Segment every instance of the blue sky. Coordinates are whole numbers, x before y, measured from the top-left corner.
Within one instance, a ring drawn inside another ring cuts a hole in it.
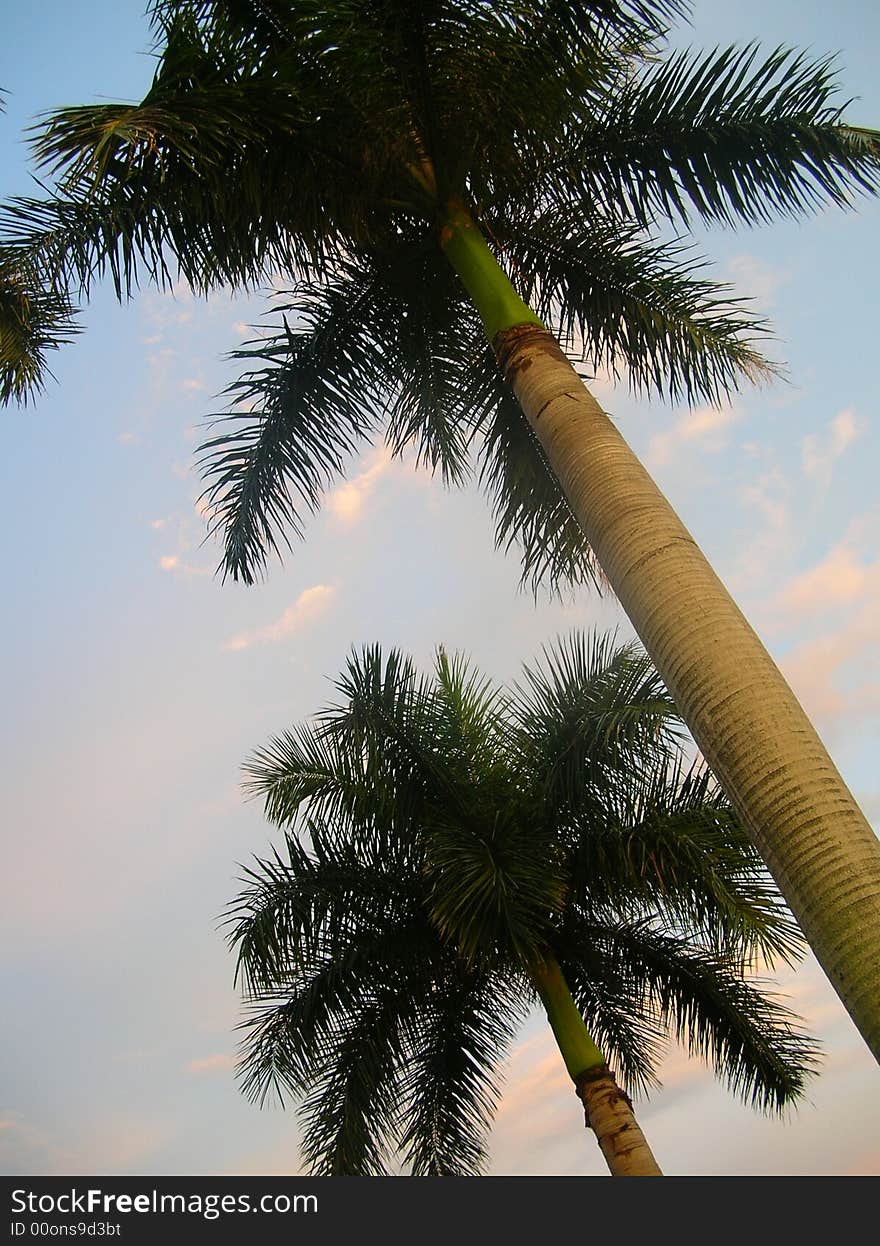
[[[493,677],[508,679],[553,635],[572,626],[628,626],[616,607],[582,594],[568,604],[537,602],[519,591],[516,559],[494,551],[489,511],[476,490],[453,493],[377,448],[358,460],[292,556],[256,589],[221,584],[212,574],[219,551],[206,546],[191,461],[203,419],[231,374],[221,359],[261,313],[261,300],[195,300],[182,288],[173,296],[146,290],[123,309],[102,289],[85,312],[86,333],[53,361],[58,382],[27,412],[8,411],[2,466],[4,608],[0,622],[5,714],[2,723],[4,897],[0,917],[5,1021],[0,1033],[0,1165],[5,1172],[238,1173],[298,1170],[294,1114],[253,1109],[236,1091],[232,1070],[238,1004],[217,917],[236,890],[237,865],[266,846],[270,831],[238,790],[240,763],[269,736],[320,707],[352,643],[398,644],[426,663],[436,643],[468,650]],[[857,212],[698,238],[721,276],[758,301],[774,322],[789,379],[713,413],[640,402],[600,381],[596,389],[783,666],[870,818],[880,817],[876,763],[880,698],[880,508],[877,503],[878,411],[876,320],[879,204],[865,201]],[[767,1121],[735,1102],[698,1063],[673,1050],[662,1090],[637,1108],[653,1148],[667,1172],[880,1173],[880,1073],[813,963],[808,962],[782,985],[825,1042],[826,1062],[805,1106],[785,1122]],[[139,3],[43,0],[5,15],[0,82],[10,93],[0,125],[0,195],[29,190],[23,128],[40,110],[102,98],[136,99],[150,82],[149,34]],[[867,3],[698,3],[691,32],[678,40],[705,47],[736,40],[838,52],[851,121],[880,120],[876,65],[880,17]],[[515,1052],[492,1145],[494,1173],[603,1172],[545,1027],[534,1017]]]

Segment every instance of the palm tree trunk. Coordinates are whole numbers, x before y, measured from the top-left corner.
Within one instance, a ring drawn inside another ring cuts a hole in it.
[[[532,968],[532,980],[544,1006],[569,1074],[584,1105],[586,1126],[593,1129],[610,1171],[613,1176],[654,1176],[662,1174],[635,1118],[630,1100],[618,1085],[601,1052],[590,1036],[555,957],[547,953],[542,964]]]
[[[880,844],[785,680],[659,489],[575,371],[550,333],[531,312],[516,320],[518,297],[468,214],[456,208],[440,236],[446,253],[481,313],[501,369],[521,405],[610,584],[666,684],[702,752],[738,810],[818,960],[877,1060],[880,1052]]]

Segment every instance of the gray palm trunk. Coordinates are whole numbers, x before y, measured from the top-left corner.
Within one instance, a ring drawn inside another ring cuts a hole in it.
[[[481,314],[499,366],[529,422],[608,581],[672,695],[693,736],[744,821],[819,962],[875,1057],[880,1057],[880,844],[786,681],[675,512],[579,376],[552,335],[515,292],[472,220],[456,206],[441,237],[445,252]]]

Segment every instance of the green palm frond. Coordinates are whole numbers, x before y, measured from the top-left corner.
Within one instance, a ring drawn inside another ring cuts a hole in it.
[[[658,756],[668,759],[683,731],[678,712],[650,660],[637,644],[617,644],[615,634],[575,632],[543,648],[541,661],[523,669],[512,708],[528,767],[551,805],[567,812],[591,807],[594,789],[603,790],[619,776],[626,783],[633,782],[646,764],[653,772]]]
[[[315,1073],[310,1078],[311,1092],[300,1109],[303,1121],[302,1154],[310,1172],[316,1175],[386,1175],[387,1158],[399,1121],[399,1092],[397,1072],[402,1061],[404,1037],[402,1033],[411,1011],[411,999],[399,984],[386,978],[375,980],[373,990],[357,1010],[350,1006],[338,1021],[326,1044]]]
[[[352,814],[359,806],[364,777],[359,755],[349,765],[349,758],[339,750],[333,748],[328,740],[310,724],[295,727],[273,738],[267,746],[255,751],[244,765],[244,789],[248,795],[262,799],[266,818],[275,826],[290,827],[309,813],[332,820],[343,811]]]
[[[399,1143],[402,1155],[414,1176],[476,1175],[484,1171],[488,1162],[486,1139],[499,1099],[498,1073],[522,1016],[522,1009],[502,979],[454,965],[436,983],[436,988],[412,1020],[411,1048],[401,1089],[406,1104],[405,1125]]]
[[[481,972],[471,970],[426,927],[417,867],[377,844],[356,846],[312,825],[310,852],[289,837],[287,860],[258,861],[246,875],[249,885],[229,912],[230,938],[250,1000],[240,1071],[244,1091],[253,1099],[304,1097],[305,1153],[317,1172],[383,1172],[387,1136],[396,1130],[416,1172],[478,1172],[484,1159],[483,1139],[496,1105],[495,1070],[515,1029],[516,1000],[499,1010],[502,991]],[[402,969],[409,957],[416,957],[418,972]]]
[[[803,955],[803,940],[767,869],[712,775],[701,763],[686,767],[682,759],[658,758],[651,767],[617,778],[610,776],[569,822],[566,837],[570,847],[570,910],[606,911],[609,905],[658,916],[668,927],[686,929],[721,955],[737,959],[744,969],[781,959],[790,963]]]
[[[668,1032],[661,1019],[645,1009],[641,990],[629,975],[619,973],[613,964],[603,962],[599,972],[595,972],[595,963],[584,956],[581,940],[576,934],[569,947],[564,929],[556,934],[554,944],[561,961],[565,977],[590,1034],[599,1046],[623,1087],[631,1092],[647,1096],[661,1086],[660,1073],[661,1062],[668,1048]]]
[[[75,317],[75,311],[65,294],[42,285],[34,272],[22,267],[14,255],[0,251],[0,403],[15,402],[24,406],[44,389],[46,377],[50,375],[46,354],[70,341],[79,330]]]
[[[311,823],[311,851],[307,851],[294,836],[287,836],[285,854],[257,860],[244,873],[245,887],[227,913],[225,924],[229,930],[229,945],[237,955],[236,974],[247,993],[258,996],[293,977],[316,957],[346,957],[350,947],[410,918],[417,911],[419,895],[425,890],[414,884],[414,866],[403,850],[404,840],[384,843],[378,838],[356,842],[341,840]]]
[[[704,265],[686,245],[649,243],[636,227],[592,215],[588,220],[570,203],[526,216],[511,217],[492,223],[524,298],[570,348],[578,350],[593,373],[604,370],[618,378],[623,374],[635,391],[652,392],[677,400],[718,402],[745,379],[755,382],[774,376],[774,369],[762,356],[757,344],[768,335],[767,324],[749,311],[746,302],[734,300],[728,288],[699,274]]]
[[[389,930],[359,932],[358,940],[350,942],[345,955],[325,956],[319,948],[274,983],[272,989],[252,990],[246,997],[246,1015],[240,1027],[243,1033],[238,1070],[241,1087],[246,1096],[261,1105],[273,1100],[283,1103],[288,1097],[305,1095],[315,1082],[327,1045],[332,1044],[346,1015],[369,1009],[379,991],[390,983],[407,938],[412,946],[425,925],[421,917],[414,926],[403,923]]]
[[[348,459],[380,426],[389,379],[369,340],[369,322],[376,291],[372,274],[351,269],[319,288],[306,288],[289,308],[299,320],[291,327],[285,318],[282,330],[237,352],[237,357],[249,359],[252,368],[228,388],[229,397],[240,409],[215,420],[221,430],[198,448],[208,484],[204,495],[211,509],[212,530],[222,530],[225,542],[224,573],[250,584],[265,566],[269,549],[280,555],[280,544],[289,544],[288,529],[301,534],[301,509],[315,511],[326,486],[343,471]]]
[[[340,746],[358,751],[364,756],[368,777],[394,783],[414,815],[424,819],[429,808],[451,810],[463,824],[475,826],[479,820],[471,811],[471,794],[461,756],[445,750],[443,732],[449,730],[448,705],[438,713],[439,698],[429,679],[419,675],[410,659],[393,649],[385,656],[377,645],[352,654],[336,686],[344,701],[321,713],[318,720],[322,731]]]
[[[439,731],[436,738],[440,747],[462,767],[462,775],[484,775],[497,766],[507,733],[507,699],[503,691],[474,667],[463,654],[457,653],[451,655],[441,646],[435,655],[433,713]]]
[[[880,185],[880,133],[844,124],[832,58],[816,60],[782,47],[760,59],[758,47],[716,49],[708,53],[682,51],[617,84],[591,119],[573,135],[570,150],[545,182],[549,194],[570,205],[573,185],[578,187],[581,204],[606,203],[624,206],[644,225],[660,217],[687,222],[692,212],[709,221],[756,224],[781,216],[802,216],[829,201],[847,208],[858,193],[874,193]]]
[[[496,787],[494,802],[479,791],[465,821],[436,809],[425,831],[425,871],[429,891],[426,902],[432,923],[443,938],[453,943],[469,963],[489,962],[498,954],[525,965],[537,959],[547,942],[554,918],[564,906],[566,889],[561,857],[547,828],[529,818],[528,804],[511,793],[501,806]]]
[[[192,14],[182,13],[167,25],[153,83],[140,105],[108,104],[58,110],[32,129],[32,143],[39,165],[54,177],[58,195],[86,195],[101,202],[131,201],[148,217],[156,211],[165,227],[167,244],[179,263],[186,263],[186,235],[198,240],[207,234],[218,258],[203,282],[191,282],[201,290],[214,284],[214,274],[226,269],[222,282],[236,284],[277,267],[290,271],[307,267],[339,233],[353,241],[370,236],[365,219],[385,195],[405,184],[397,162],[389,162],[388,143],[352,109],[352,84],[334,83],[330,62],[281,45],[269,56],[219,27],[201,26]]]
[[[802,1096],[808,1074],[818,1065],[818,1047],[805,1034],[798,1019],[762,989],[759,981],[743,979],[738,966],[707,950],[689,945],[685,940],[657,931],[646,923],[621,922],[615,925],[604,924],[584,932],[583,953],[595,965],[606,965],[622,977],[630,976],[634,990],[641,990],[644,1011],[658,1019],[695,1056],[705,1059],[734,1093],[764,1111],[779,1111]]]

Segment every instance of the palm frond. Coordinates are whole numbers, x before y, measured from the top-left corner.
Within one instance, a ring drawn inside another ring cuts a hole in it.
[[[486,1138],[499,1100],[498,1070],[505,1058],[522,1011],[502,980],[454,963],[442,976],[438,974],[435,990],[413,1017],[411,1048],[402,1090],[405,1106],[402,1115],[401,1151],[414,1176],[476,1175],[484,1171],[487,1163]]]
[[[492,502],[496,525],[495,544],[508,551],[514,544],[520,548],[522,583],[529,583],[536,595],[543,584],[556,594],[579,584],[588,584],[601,590],[605,580],[561,487],[516,400],[504,384],[490,353],[481,347],[474,368],[471,406],[475,427],[474,439],[481,464],[480,483]]]
[[[351,269],[321,287],[303,289],[288,309],[300,322],[291,326],[285,317],[281,331],[233,353],[255,365],[226,390],[232,402],[241,409],[216,419],[215,424],[224,430],[200,445],[200,466],[208,483],[204,495],[211,509],[211,531],[222,531],[225,545],[223,573],[250,584],[266,565],[269,550],[281,556],[281,548],[290,544],[288,530],[302,534],[301,509],[317,511],[324,488],[342,471],[350,454],[378,429],[391,383],[369,339],[369,319],[376,293],[372,274]]]
[[[419,896],[424,894],[417,869],[402,837],[387,843],[380,838],[353,840],[315,822],[308,827],[311,850],[307,850],[293,835],[287,835],[284,856],[276,851],[270,858],[258,859],[244,871],[245,888],[226,912],[229,947],[236,952],[236,976],[248,994],[259,995],[296,977],[312,960],[337,956],[344,962],[350,946],[376,938],[396,924],[409,920],[418,909]]]
[[[874,193],[880,185],[880,132],[849,127],[843,121],[833,57],[816,60],[782,47],[761,58],[756,45],[700,53],[683,50],[619,83],[575,136],[563,166],[548,178],[548,194],[570,197],[572,173],[585,205],[598,200],[624,207],[645,225],[660,217],[687,222],[693,212],[709,221],[756,224],[781,216],[801,216],[829,202],[848,208],[859,193]]]
[[[573,822],[570,903],[587,907],[610,903],[655,916],[668,928],[685,930],[715,951],[749,969],[762,962],[772,965],[778,957],[790,964],[803,954],[804,941],[770,874],[730,804],[706,767],[696,763],[689,768],[681,760],[662,760],[626,781],[606,784],[580,824]]]
[[[621,1085],[630,1092],[648,1095],[660,1086],[660,1065],[668,1046],[668,1033],[660,1018],[646,1014],[641,992],[628,976],[616,972],[614,966],[603,963],[599,972],[592,962],[584,963],[582,946],[576,934],[570,941],[564,928],[554,934],[554,945],[568,986],[590,1034],[605,1056]]]
[[[649,658],[636,643],[618,644],[614,634],[575,632],[543,648],[541,662],[525,667],[512,703],[517,732],[530,772],[552,806],[567,813],[591,805],[593,794],[610,784],[635,782],[645,765],[652,769],[659,755],[668,759],[683,731],[678,713]]]
[[[350,1006],[338,1022],[310,1081],[313,1087],[300,1112],[305,1124],[302,1140],[302,1155],[313,1175],[386,1175],[387,1160],[399,1118],[399,1071],[405,1049],[403,1031],[410,1015],[411,1003],[408,993],[403,993],[400,984],[377,980],[372,996],[355,1011]]]
[[[451,655],[440,645],[435,657],[432,709],[436,721],[438,745],[462,766],[464,775],[483,776],[498,766],[507,735],[507,702],[503,690],[482,674],[460,653]]]
[[[52,288],[43,287],[37,275],[16,261],[15,255],[0,250],[0,403],[16,402],[24,406],[41,392],[49,375],[47,353],[70,341],[79,330],[75,310],[65,294]]]
[[[635,391],[651,391],[663,397],[717,403],[746,380],[753,382],[770,379],[777,369],[765,360],[757,345],[768,334],[766,323],[749,311],[746,302],[734,300],[728,287],[699,275],[702,264],[685,245],[648,243],[636,227],[605,218],[586,219],[570,202],[524,218],[511,216],[493,223],[523,297],[574,352],[579,353],[593,374],[603,370],[618,378],[622,373]]]
[[[449,815],[435,809],[425,835],[426,904],[432,923],[443,938],[453,943],[469,963],[492,962],[497,957],[525,965],[538,958],[548,938],[553,921],[565,904],[566,886],[562,861],[547,827],[529,817],[529,801],[508,780],[506,801],[495,784],[490,797],[484,782],[473,793],[466,817]]]
[[[758,980],[744,980],[738,967],[719,956],[642,923],[624,923],[584,929],[582,947],[585,964],[602,965],[623,977],[630,976],[633,990],[641,989],[643,1011],[667,1026],[692,1055],[709,1061],[718,1077],[740,1098],[765,1111],[779,1111],[801,1098],[808,1077],[816,1068],[820,1050],[802,1029],[798,1019],[770,995]]]

